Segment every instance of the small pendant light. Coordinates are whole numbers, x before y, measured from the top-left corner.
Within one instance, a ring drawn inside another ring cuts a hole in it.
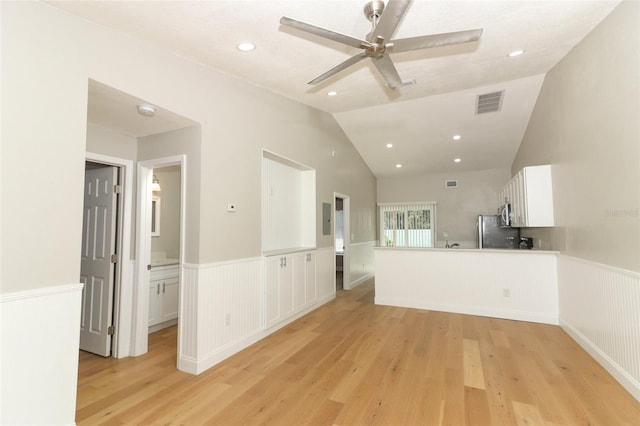
[[[160,192],[161,190],[161,189],[158,178],[154,175],[153,176],[152,187],[152,191],[155,192]]]

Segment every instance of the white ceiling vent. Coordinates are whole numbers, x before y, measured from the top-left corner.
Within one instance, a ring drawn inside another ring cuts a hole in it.
[[[495,112],[500,111],[502,102],[503,95],[504,91],[495,92],[486,94],[478,95],[476,102],[476,114],[481,114],[491,112]]]
[[[457,188],[458,186],[458,180],[446,180],[445,183],[445,188]]]

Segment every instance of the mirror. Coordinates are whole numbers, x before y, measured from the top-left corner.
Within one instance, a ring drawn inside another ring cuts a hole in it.
[[[153,196],[151,204],[151,235],[152,237],[156,236],[160,236],[160,205],[161,201],[160,196]]]

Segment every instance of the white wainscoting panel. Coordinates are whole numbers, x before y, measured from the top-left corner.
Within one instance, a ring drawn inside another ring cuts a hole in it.
[[[327,302],[328,301],[334,299],[336,294],[335,273],[335,253],[334,248],[332,246],[316,249],[316,290],[317,300],[316,307]]]
[[[78,365],[82,283],[0,295],[0,322],[1,326],[0,367],[2,372],[0,414],[0,424],[7,425],[22,424],[71,425],[75,423],[75,411]]]
[[[261,338],[262,296],[263,298],[262,257],[202,265],[185,265],[182,284],[179,322],[180,326],[179,368],[190,373],[198,374]]]
[[[374,248],[377,244],[377,241],[368,241],[349,245],[350,284],[349,288],[352,288],[374,276],[375,269],[374,264]]]
[[[178,337],[178,368],[189,373],[196,374],[197,368],[198,318],[198,291],[199,269],[198,265],[184,264],[181,272],[179,304],[179,317],[178,324],[179,328]]]
[[[634,397],[640,401],[640,274],[560,254],[558,264],[558,274],[560,317],[561,326],[586,350],[612,374]]]
[[[333,247],[318,249],[316,253],[316,279],[317,303],[271,328],[264,330],[262,322],[265,296],[264,257],[241,259],[233,261],[199,265],[186,264],[183,269],[180,298],[178,366],[180,370],[194,374],[198,374],[281,328],[289,323],[335,298]]]
[[[375,304],[407,307],[554,324],[558,324],[557,263],[557,253],[551,252],[492,250],[380,248],[375,248]]]

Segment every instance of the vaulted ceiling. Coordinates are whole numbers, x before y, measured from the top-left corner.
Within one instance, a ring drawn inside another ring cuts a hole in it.
[[[480,41],[390,55],[401,77],[415,83],[394,90],[387,88],[370,60],[366,60],[312,87],[307,82],[357,53],[356,49],[279,24],[280,18],[286,16],[361,39],[372,29],[363,12],[366,1],[352,0],[118,1],[82,1],[49,1],[53,6],[160,46],[176,54],[307,105],[332,113],[376,176],[392,176],[402,173],[447,172],[509,167],[518,148],[546,73],[615,8],[619,1],[450,1],[413,0],[394,34],[394,39],[479,28],[484,29]],[[119,94],[97,86],[90,104],[101,106],[90,117],[99,123]],[[476,114],[477,96],[494,92],[504,92],[499,112]],[[243,41],[252,41],[257,47],[251,52],[239,51],[236,46]],[[508,53],[520,49],[526,51],[521,56],[509,57]]]

